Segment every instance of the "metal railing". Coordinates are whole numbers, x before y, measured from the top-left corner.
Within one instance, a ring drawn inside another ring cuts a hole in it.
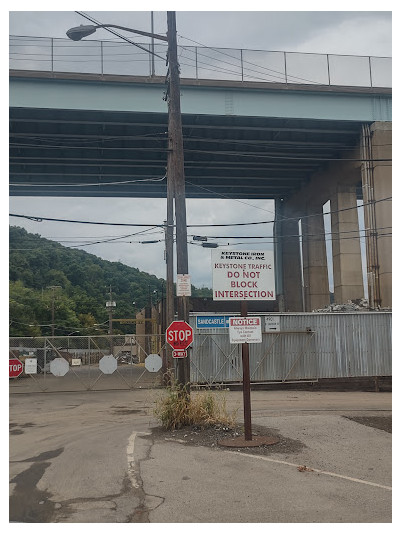
[[[244,82],[262,82],[290,84],[362,87],[392,87],[392,57],[361,56],[238,49],[219,48],[179,45],[178,54],[182,78],[201,80],[224,80]],[[120,41],[90,40],[75,42],[67,39],[20,36],[10,36],[9,55],[9,67],[13,70],[56,72],[69,72],[85,74],[152,76],[165,76],[167,67],[164,61],[128,43]],[[163,44],[154,44],[154,50],[157,55],[166,56],[167,46]],[[151,44],[139,43],[143,47],[150,50]]]

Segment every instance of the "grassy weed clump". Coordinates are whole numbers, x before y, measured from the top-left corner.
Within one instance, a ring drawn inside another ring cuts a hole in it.
[[[211,391],[192,393],[191,396],[188,392],[187,386],[174,383],[166,389],[165,394],[158,399],[154,411],[155,415],[165,429],[169,430],[178,429],[185,426],[195,425],[203,427],[217,424],[221,424],[230,427],[234,426],[236,422],[236,413],[232,414],[228,413],[226,407],[226,400],[219,395],[218,397]]]

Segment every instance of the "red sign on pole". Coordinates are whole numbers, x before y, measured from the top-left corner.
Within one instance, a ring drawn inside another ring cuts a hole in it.
[[[23,366],[22,362],[15,358],[13,359],[9,359],[9,378],[13,377],[14,378],[19,376],[23,371]]]
[[[177,349],[172,351],[172,357],[175,358],[183,358],[187,357],[187,351],[185,350]]]
[[[178,350],[185,350],[193,341],[193,329],[187,322],[183,321],[173,321],[169,326],[166,331],[166,341],[173,349]]]

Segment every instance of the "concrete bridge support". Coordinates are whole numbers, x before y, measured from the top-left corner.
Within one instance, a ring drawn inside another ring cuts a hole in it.
[[[365,125],[360,133],[360,146],[343,154],[337,161],[331,161],[322,168],[296,193],[282,202],[280,232],[284,237],[280,246],[282,267],[282,301],[286,311],[309,311],[326,306],[330,302],[322,207],[326,201],[331,200],[331,220],[334,285],[334,302],[340,303],[364,297],[364,290],[357,205],[357,189],[362,183],[367,250],[368,292],[371,307],[392,307],[391,229],[392,225],[391,204],[392,187],[391,182],[392,165],[391,160],[391,122],[375,122],[371,126]],[[297,234],[297,220],[289,219],[298,216],[302,223],[302,236],[303,274],[301,274],[298,239],[290,237]],[[299,293],[300,281],[303,281],[303,296]]]
[[[321,204],[313,204],[309,203],[307,207],[306,215],[301,219],[302,229],[303,276],[304,280],[304,305],[306,311],[311,311],[318,308],[326,307],[330,301],[326,249],[325,242],[323,213]]]
[[[280,310],[288,312],[298,312],[304,310],[303,295],[302,269],[301,260],[299,228],[299,215],[292,211],[286,203],[280,201],[281,207],[280,214],[279,229],[276,233],[276,238],[280,245],[282,276],[282,286],[280,289],[283,293],[280,303]]]
[[[392,227],[392,208],[391,204],[392,188],[392,122],[375,122],[370,127],[364,126],[363,132],[362,154],[365,160],[362,166],[362,177],[363,199],[365,205],[364,212],[366,230],[367,256],[368,288],[370,305],[374,307],[392,307],[392,241],[391,237]]]
[[[337,184],[336,191],[331,198],[331,222],[334,288],[334,303],[345,303],[349,300],[364,298],[364,291],[362,271],[359,226],[357,209],[353,209],[357,204],[356,184],[352,185],[345,185]]]

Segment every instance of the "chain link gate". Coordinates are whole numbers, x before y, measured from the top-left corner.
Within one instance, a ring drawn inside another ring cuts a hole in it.
[[[27,358],[34,358],[37,362],[37,374],[23,372],[18,378],[10,379],[10,393],[105,390],[120,389],[151,388],[161,385],[161,372],[154,373],[146,370],[145,365],[145,359],[150,354],[157,354],[163,357],[165,350],[165,335],[150,334],[152,335],[139,335],[89,336],[9,338],[9,358],[18,358],[24,365]],[[66,374],[62,376],[55,376],[50,370],[50,363],[56,359],[64,359],[68,364],[69,368]],[[101,359],[108,355],[113,355],[116,360],[115,372],[102,371],[100,363]]]

